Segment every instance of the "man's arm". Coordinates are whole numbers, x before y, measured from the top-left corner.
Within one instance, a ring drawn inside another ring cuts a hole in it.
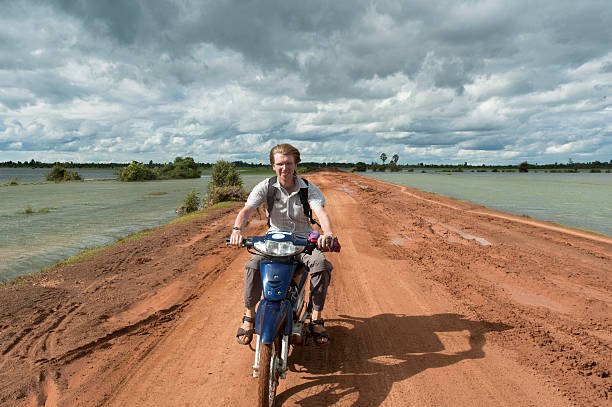
[[[234,245],[238,245],[242,242],[243,238],[242,232],[255,208],[249,205],[245,205],[243,208],[238,214],[234,223],[234,228],[231,235],[230,240],[230,244]]]
[[[331,220],[329,216],[324,207],[325,206],[320,205],[313,208],[321,226],[323,233],[319,238],[318,243],[318,247],[323,249],[327,249],[331,248],[332,243],[333,239],[333,230]]]

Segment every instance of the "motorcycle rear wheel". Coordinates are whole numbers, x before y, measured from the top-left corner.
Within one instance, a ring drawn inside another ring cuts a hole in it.
[[[280,348],[279,344],[276,340],[271,344],[261,344],[259,362],[258,387],[258,407],[273,407],[275,402],[277,388],[279,382]]]

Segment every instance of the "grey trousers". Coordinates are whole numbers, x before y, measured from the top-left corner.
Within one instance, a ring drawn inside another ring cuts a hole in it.
[[[331,272],[333,268],[332,264],[326,260],[324,254],[316,248],[311,255],[302,253],[299,257],[299,261],[308,267],[310,276],[310,289],[314,311],[322,311],[324,307],[327,291],[329,285],[331,280]],[[244,304],[246,308],[254,308],[260,299],[262,291],[262,283],[260,273],[260,261],[265,258],[255,254],[245,265],[246,271],[244,286]]]

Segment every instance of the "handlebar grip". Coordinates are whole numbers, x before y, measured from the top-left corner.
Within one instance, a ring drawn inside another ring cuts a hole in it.
[[[334,238],[333,241],[332,245],[330,249],[331,252],[340,252],[341,248],[341,246],[337,238]]]
[[[242,247],[246,246],[247,240],[248,239],[243,238],[240,244],[241,248]],[[231,239],[232,238],[226,238],[225,240],[227,246],[230,243]]]

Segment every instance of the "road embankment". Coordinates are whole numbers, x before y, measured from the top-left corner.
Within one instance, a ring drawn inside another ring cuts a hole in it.
[[[417,405],[532,405],[603,405],[610,403],[612,358],[612,239],[498,212],[472,204],[347,173],[321,171],[306,176],[325,193],[335,230],[344,248],[341,253],[327,255],[335,267],[324,316],[333,341],[328,347],[297,348],[291,353],[291,370],[278,391],[283,405],[406,405],[406,399]],[[240,322],[243,266],[248,256],[243,250],[225,247],[224,242],[239,208],[238,204],[193,221],[164,226],[140,240],[111,247],[93,260],[50,269],[0,288],[0,405],[19,406],[44,405],[248,405],[256,385],[250,376],[251,352],[235,343],[235,331]],[[261,212],[250,223],[248,233],[260,233],[266,226]]]

